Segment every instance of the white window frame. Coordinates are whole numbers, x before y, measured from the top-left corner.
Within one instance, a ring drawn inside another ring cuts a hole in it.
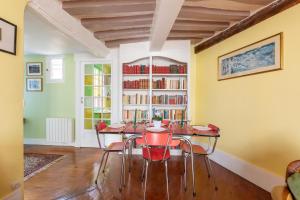
[[[48,56],[47,59],[47,67],[46,71],[47,77],[47,83],[64,83],[65,75],[65,65],[64,56],[60,55],[56,56]],[[62,59],[62,74],[63,72],[62,76],[62,79],[51,79],[51,60],[53,59]]]

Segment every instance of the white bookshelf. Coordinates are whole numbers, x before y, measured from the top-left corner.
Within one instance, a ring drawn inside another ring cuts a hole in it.
[[[133,113],[135,109],[139,110],[143,110],[148,112],[147,118],[139,119],[142,120],[150,120],[152,117],[152,109],[154,108],[157,110],[164,110],[164,112],[172,112],[177,113],[177,118],[167,119],[177,121],[181,121],[178,118],[178,114],[185,110],[185,120],[188,120],[189,112],[188,104],[189,98],[189,90],[188,86],[189,80],[189,67],[187,62],[183,62],[172,59],[167,57],[157,56],[150,56],[135,60],[131,62],[122,63],[122,70],[124,65],[130,66],[139,65],[144,65],[149,66],[149,74],[129,74],[126,72],[122,71],[122,113],[127,112],[125,111],[129,110]],[[160,104],[152,102],[152,96],[162,96],[162,94],[173,98],[177,96],[185,96],[186,101],[180,104],[170,103],[169,102]],[[172,88],[153,88],[152,80],[155,81],[162,81],[163,77],[165,81],[178,81],[178,83],[185,82],[185,88],[182,87],[174,89]],[[184,72],[181,71],[176,73],[175,74],[174,69],[172,73],[152,73],[152,65],[158,66],[160,67],[164,66],[166,67],[171,65],[176,66],[187,66]],[[148,95],[148,103],[144,104],[138,104],[136,103],[130,104],[123,102],[123,95]],[[149,83],[149,88],[145,89],[129,88],[124,88],[124,81],[132,81],[140,79],[148,79]],[[122,114],[122,119],[125,121],[132,119],[124,119],[124,116]]]

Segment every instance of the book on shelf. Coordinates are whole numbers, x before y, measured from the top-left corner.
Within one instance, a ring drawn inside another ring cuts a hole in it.
[[[149,65],[135,65],[123,64],[123,74],[149,74],[150,69]]]
[[[155,111],[160,113],[160,115],[164,118],[162,119],[174,120],[178,121],[182,119],[182,114],[183,116],[183,120],[187,120],[186,115],[186,110],[178,109],[160,109]]]
[[[152,73],[155,74],[187,74],[187,65],[182,64],[180,65],[172,64],[168,66],[166,66],[152,65]]]
[[[140,79],[138,80],[124,80],[123,83],[123,89],[148,89],[149,87],[149,79]]]
[[[178,105],[182,105],[187,104],[187,95],[153,95],[152,98],[152,104],[163,104]]]
[[[145,120],[149,119],[149,114],[148,110],[137,110],[136,113],[136,118],[139,122],[141,120]],[[135,112],[135,110],[123,110],[123,120],[129,121],[130,119],[130,121],[134,120]]]
[[[163,78],[158,80],[152,80],[152,88],[155,89],[187,89],[187,79],[184,77],[180,78],[174,79],[167,78]]]
[[[127,95],[123,94],[123,103],[124,105],[137,104],[148,104],[149,102],[149,95],[144,95],[136,93],[137,94],[131,95]]]

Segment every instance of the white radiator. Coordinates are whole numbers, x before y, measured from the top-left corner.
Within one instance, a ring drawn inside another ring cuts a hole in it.
[[[68,144],[73,143],[74,139],[74,130],[73,119],[69,118],[47,118],[46,121],[46,136],[47,142],[51,143],[55,143]]]

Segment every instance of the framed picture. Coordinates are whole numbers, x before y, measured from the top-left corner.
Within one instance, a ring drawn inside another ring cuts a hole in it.
[[[26,90],[29,91],[34,91],[41,92],[42,90],[42,78],[27,78],[26,81]]]
[[[278,70],[282,68],[282,33],[280,33],[270,37],[254,43],[234,51],[221,56],[218,59],[218,80],[222,80],[232,78],[248,75],[260,73],[269,71]]]
[[[0,51],[2,51],[11,54],[16,55],[16,48],[17,30],[17,26],[1,18],[0,19]]]
[[[30,63],[26,63],[26,71],[28,76],[41,76],[42,74],[42,63],[40,62],[28,62]]]

